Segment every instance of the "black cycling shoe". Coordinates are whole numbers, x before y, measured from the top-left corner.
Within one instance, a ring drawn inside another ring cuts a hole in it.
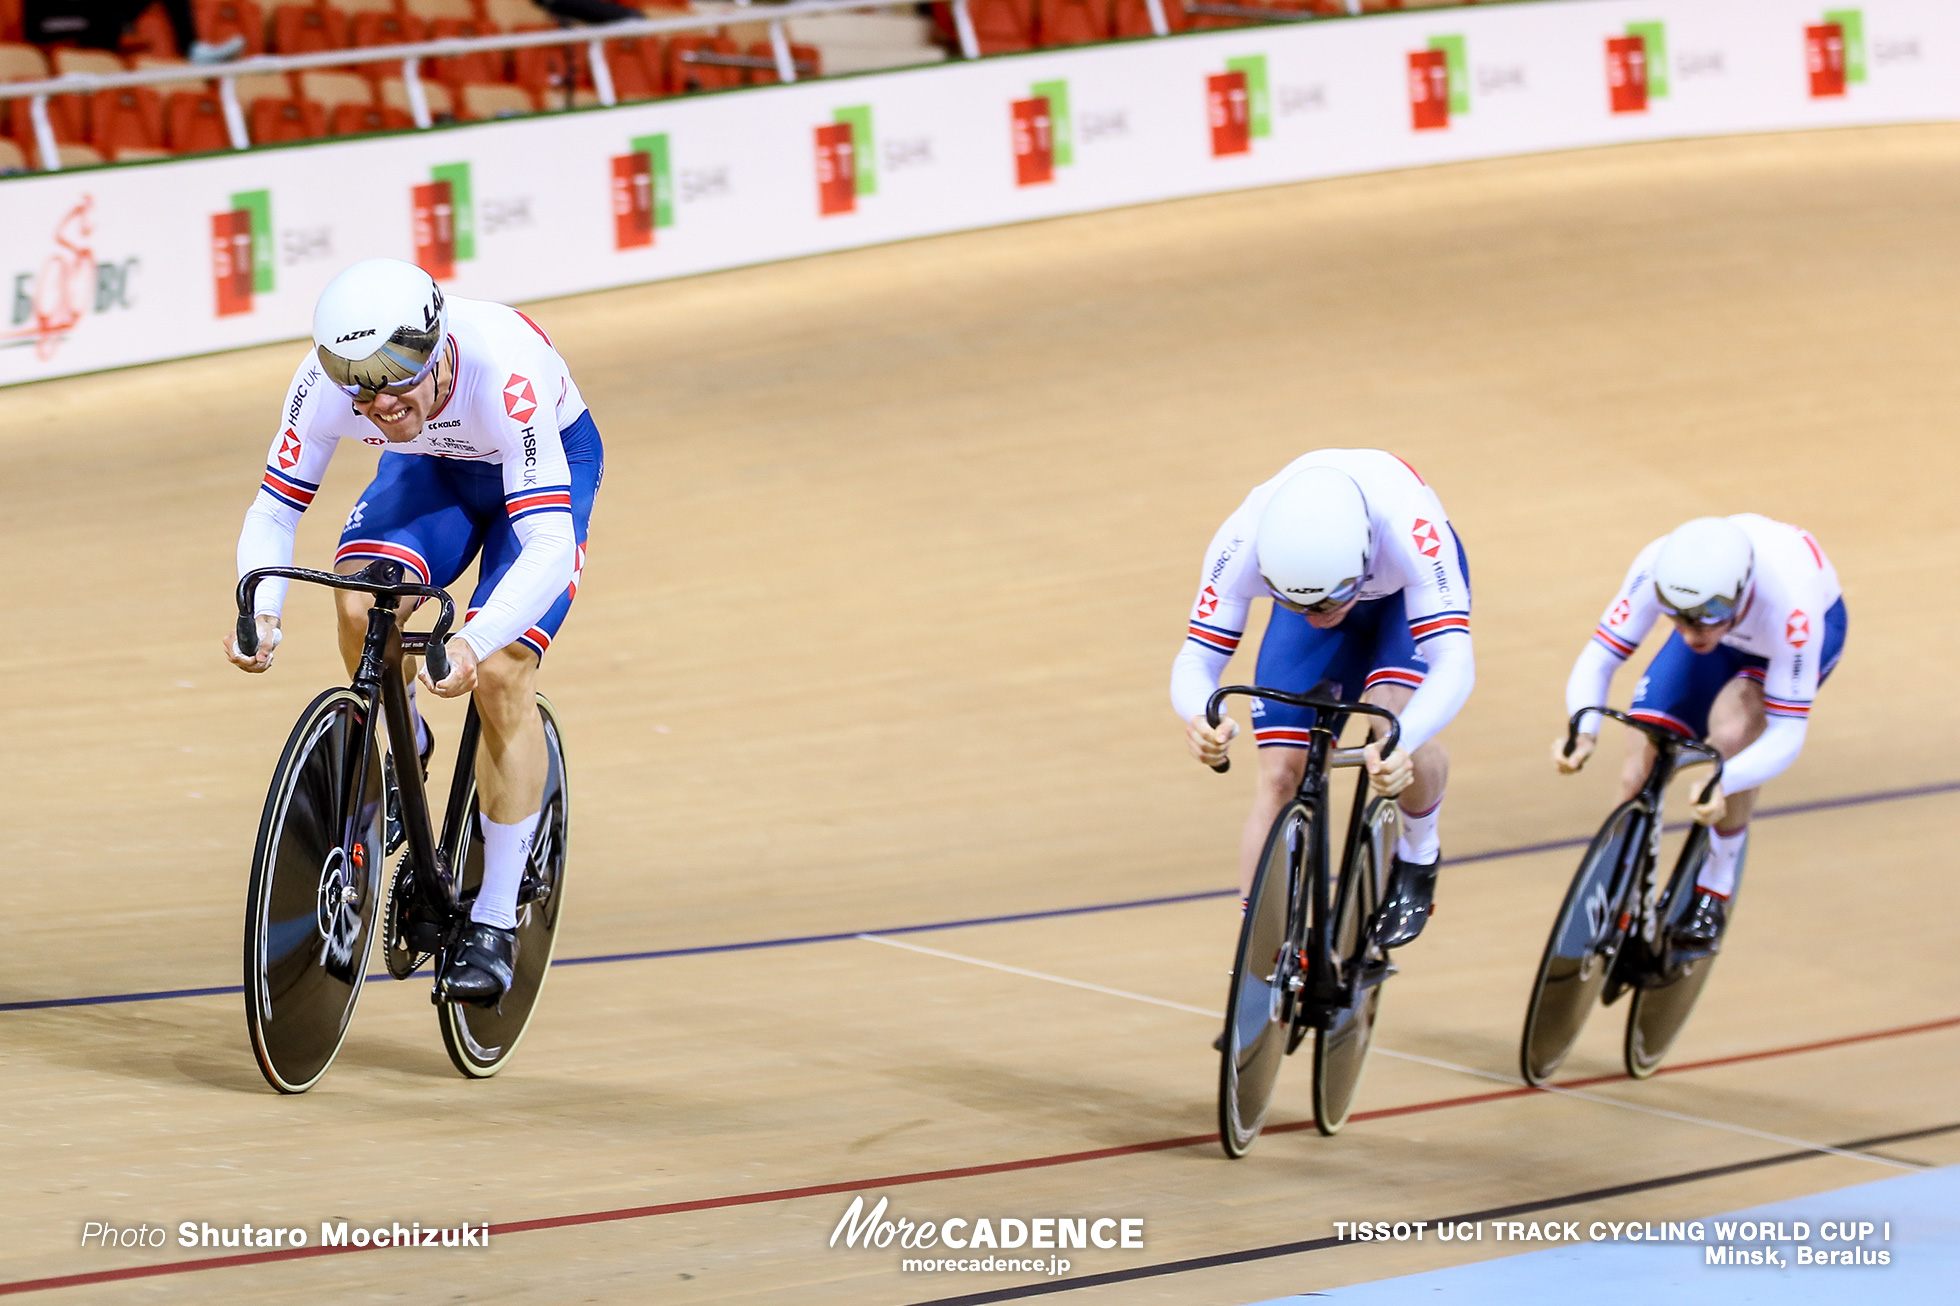
[[[495,1007],[508,990],[513,978],[516,938],[515,931],[472,921],[466,928],[462,946],[451,958],[438,983],[438,991],[443,1001],[486,1007]]]
[[[1678,956],[1683,957],[1712,954],[1717,948],[1726,925],[1727,900],[1705,890],[1698,890],[1694,902],[1686,916],[1669,930],[1669,940]]]
[[[1222,1031],[1214,1040],[1212,1044],[1213,1049],[1221,1054],[1225,1051],[1226,1043],[1226,1035]]]
[[[405,828],[400,815],[399,794],[395,777],[393,756],[391,751],[384,755],[385,817],[385,852],[391,855],[399,849],[405,841]],[[423,728],[429,732],[428,745],[420,751],[419,757],[422,777],[426,783],[430,759],[434,748],[433,729],[424,722]]]
[[[1440,860],[1426,864],[1413,863],[1396,856],[1384,900],[1377,917],[1377,944],[1384,948],[1400,947],[1413,941],[1422,931],[1432,913],[1435,889]]]

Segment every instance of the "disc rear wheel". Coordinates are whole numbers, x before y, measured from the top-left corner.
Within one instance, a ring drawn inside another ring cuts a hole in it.
[[[248,1027],[257,1062],[267,1082],[283,1094],[304,1092],[320,1080],[342,1044],[362,989],[378,904],[382,846],[381,778],[372,756],[361,756],[368,707],[363,699],[348,689],[323,692],[303,713],[290,736],[268,792],[252,864],[244,939],[244,987]]]
[[[1520,1066],[1524,1081],[1535,1086],[1548,1081],[1574,1046],[1613,968],[1616,950],[1624,938],[1627,890],[1643,850],[1648,818],[1637,804],[1629,800],[1610,815],[1583,856],[1550,933],[1533,988],[1521,1041]]]
[[[512,984],[495,1009],[439,1002],[439,1020],[446,1050],[459,1072],[470,1078],[485,1078],[497,1073],[515,1052],[529,1024],[550,967],[562,905],[569,820],[569,793],[559,725],[549,702],[540,694],[537,703],[543,724],[548,766],[541,811],[516,908],[516,946]],[[483,859],[479,811],[472,780],[459,828],[450,834],[449,865],[460,868],[459,895],[466,904],[473,900],[482,883]]]
[[[1342,986],[1354,985],[1353,1002],[1331,1013],[1315,1033],[1313,1092],[1316,1129],[1325,1136],[1333,1136],[1345,1124],[1357,1091],[1376,1023],[1384,982],[1392,971],[1384,951],[1376,945],[1372,926],[1383,894],[1383,868],[1392,853],[1394,824],[1391,800],[1375,799],[1366,811],[1367,828],[1347,874],[1335,888],[1329,943]]]
[[[1228,997],[1219,1094],[1220,1139],[1227,1155],[1235,1159],[1247,1153],[1263,1125],[1279,1069],[1286,1054],[1296,996],[1288,985],[1299,972],[1295,941],[1289,935],[1293,895],[1299,890],[1296,869],[1304,860],[1309,829],[1309,810],[1296,799],[1282,809],[1270,832],[1248,896]]]

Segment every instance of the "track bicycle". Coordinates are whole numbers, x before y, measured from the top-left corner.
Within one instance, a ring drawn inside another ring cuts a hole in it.
[[[403,582],[400,563],[380,560],[349,576],[287,566],[252,570],[238,582],[237,648],[248,657],[258,649],[254,596],[262,580],[277,577],[374,595],[361,657],[351,686],[326,689],[300,714],[272,777],[254,850],[245,925],[244,970],[247,1024],[259,1069],[279,1093],[303,1093],[323,1077],[344,1040],[365,981],[367,961],[378,925],[387,972],[402,980],[433,958],[437,983],[432,989],[444,1045],[456,1069],[471,1079],[492,1076],[510,1059],[526,1030],[550,964],[562,903],[569,815],[566,773],[558,721],[547,699],[537,696],[547,750],[547,774],[538,829],[517,897],[517,943],[512,983],[496,1008],[467,1006],[442,999],[439,977],[461,941],[483,874],[475,771],[479,722],[473,701],[463,727],[440,840],[434,832],[426,784],[419,765],[383,767],[377,760],[377,719],[385,721],[389,740],[411,742],[396,754],[413,758],[415,736],[401,667],[404,655],[420,654],[437,681],[450,671],[444,645],[456,615],[452,598],[440,588]],[[397,601],[435,599],[441,611],[430,632],[406,633],[397,618]],[[384,818],[392,806],[406,845],[382,893],[386,856]]]
[[[1607,1007],[1632,992],[1622,1053],[1625,1069],[1635,1080],[1651,1077],[1677,1037],[1707,981],[1720,945],[1683,953],[1672,943],[1671,930],[1692,908],[1698,876],[1710,849],[1707,827],[1694,824],[1666,882],[1659,879],[1666,785],[1683,767],[1711,763],[1715,771],[1700,795],[1705,802],[1720,783],[1723,761],[1716,748],[1666,727],[1603,706],[1573,714],[1564,751],[1571,755],[1584,717],[1596,713],[1642,732],[1655,744],[1656,756],[1640,789],[1612,812],[1588,846],[1553,925],[1531,995],[1520,1050],[1521,1073],[1528,1084],[1541,1086],[1555,1073],[1576,1042],[1596,1000]]]
[[[1299,791],[1281,809],[1271,827],[1247,898],[1227,1001],[1219,1087],[1219,1134],[1227,1157],[1244,1157],[1262,1129],[1281,1064],[1313,1031],[1313,1121],[1322,1135],[1333,1136],[1347,1121],[1376,1023],[1383,982],[1396,971],[1377,941],[1377,921],[1400,828],[1395,801],[1370,794],[1366,772],[1359,775],[1337,873],[1330,862],[1330,771],[1364,764],[1361,747],[1339,748],[1339,737],[1351,715],[1365,715],[1388,723],[1382,754],[1392,754],[1400,737],[1396,715],[1374,704],[1340,701],[1322,692],[1324,684],[1304,694],[1241,685],[1219,688],[1207,703],[1207,720],[1216,728],[1227,696],[1243,695],[1315,709]],[[1229,759],[1213,769],[1229,770]]]

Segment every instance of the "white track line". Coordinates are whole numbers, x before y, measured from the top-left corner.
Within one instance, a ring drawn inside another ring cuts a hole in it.
[[[1541,1091],[1765,1140],[1826,1154],[1917,1172],[1928,1167],[1759,1130],[1749,1127],[1628,1102],[1578,1090],[1545,1085]],[[1006,973],[1222,1020],[1218,1011],[910,943],[879,935],[866,933],[854,936],[861,940]],[[1481,1079],[1516,1084],[1510,1077],[1424,1056],[1393,1051],[1378,1046],[1372,1049],[1376,1055],[1426,1065]]]

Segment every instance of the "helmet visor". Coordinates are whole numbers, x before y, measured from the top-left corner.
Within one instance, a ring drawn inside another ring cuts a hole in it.
[[[378,393],[405,394],[426,380],[436,367],[440,352],[441,334],[437,331],[426,332],[404,328],[396,331],[389,341],[365,358],[354,360],[345,359],[324,346],[317,347],[316,353],[327,376],[341,390],[359,402],[372,402]]]
[[[1734,619],[1741,605],[1741,593],[1735,596],[1713,595],[1696,605],[1688,607],[1679,607],[1672,603],[1656,584],[1655,591],[1661,606],[1672,618],[1694,625],[1708,627],[1724,624]]]
[[[1276,603],[1290,611],[1312,615],[1326,615],[1343,607],[1357,596],[1367,577],[1358,575],[1339,582],[1320,599],[1305,604],[1290,598],[1267,581]]]

